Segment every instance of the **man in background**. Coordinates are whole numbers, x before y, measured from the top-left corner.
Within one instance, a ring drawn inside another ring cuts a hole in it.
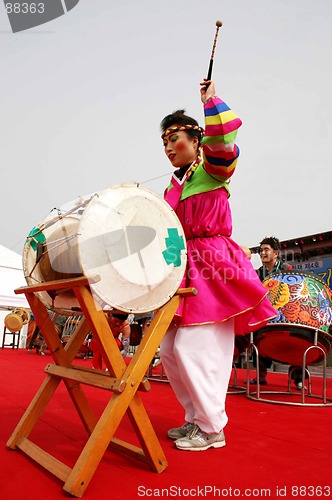
[[[280,271],[289,270],[293,269],[290,265],[281,261],[280,256],[281,247],[279,239],[273,236],[265,237],[260,243],[260,258],[263,265],[256,271],[261,281],[264,281],[269,276]],[[261,385],[267,385],[267,370],[271,367],[272,359],[259,355],[259,381]],[[289,371],[292,371],[292,378],[297,389],[301,390],[303,386],[302,377],[302,367],[289,366]],[[249,381],[252,385],[257,384],[256,378]],[[256,366],[256,360],[254,355],[254,366]]]

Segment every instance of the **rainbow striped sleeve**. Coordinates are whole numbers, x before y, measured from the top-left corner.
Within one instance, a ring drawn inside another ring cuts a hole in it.
[[[238,129],[241,126],[242,122],[228,106],[219,97],[214,97],[204,104],[205,124],[205,134],[202,142],[203,150],[204,167],[207,172],[215,177],[225,180],[231,177],[234,172],[239,154],[239,149],[234,143]]]

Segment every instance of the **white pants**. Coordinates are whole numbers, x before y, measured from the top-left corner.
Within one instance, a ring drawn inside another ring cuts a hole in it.
[[[185,411],[185,421],[197,424],[205,433],[219,433],[225,426],[228,420],[225,409],[225,400],[232,368],[234,352],[234,320],[223,323],[185,327],[172,327],[167,331],[161,344],[160,353],[164,369],[178,400]]]

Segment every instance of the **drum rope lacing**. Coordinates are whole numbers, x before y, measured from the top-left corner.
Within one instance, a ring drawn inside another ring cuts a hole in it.
[[[84,207],[89,204],[92,199],[96,196],[98,196],[98,194],[96,193],[86,200],[82,200],[82,202],[77,204],[71,209],[63,213],[60,213],[60,210],[55,208],[51,210],[58,210],[58,216],[53,218],[50,220],[40,225],[39,230],[30,235],[27,236],[27,239],[31,239],[37,243],[38,241],[35,240],[35,236],[36,236],[56,223],[63,218],[67,217],[67,216],[72,214],[79,209]]]
[[[74,234],[68,235],[62,238],[55,240],[50,243],[48,243],[48,247],[44,248],[40,258],[44,255],[49,253],[50,251],[55,249],[59,247],[65,242],[69,241],[76,238],[80,235],[80,233],[76,233]],[[24,276],[26,277],[24,278],[28,277],[35,280],[36,282],[40,282],[33,277],[32,274],[38,264],[40,259],[37,259],[29,274]],[[31,238],[38,244],[39,242],[32,237]]]
[[[73,208],[61,214],[58,208],[58,216],[40,225],[39,229],[32,234],[27,236],[27,240],[34,241],[37,245],[40,243],[36,237],[38,235],[42,233],[46,229],[47,229],[69,215],[75,213],[78,209],[83,208],[90,203],[90,201],[96,196],[100,196],[96,193],[86,200],[82,200],[81,202],[76,204]],[[53,241],[52,244],[52,250],[53,250],[65,242],[75,238],[80,234],[76,233],[77,234],[68,235]],[[39,261],[39,258],[35,263],[28,275],[25,275],[25,278],[28,277],[38,282],[32,275]],[[42,255],[49,253],[47,246],[43,251]]]

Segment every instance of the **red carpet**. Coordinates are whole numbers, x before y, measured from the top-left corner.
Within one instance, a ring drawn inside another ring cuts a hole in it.
[[[332,407],[295,407],[251,401],[244,394],[227,396],[227,407],[229,422],[225,430],[227,447],[219,449],[211,449],[205,452],[185,452],[177,450],[166,436],[167,429],[183,423],[183,414],[169,384],[153,381],[151,392],[140,394],[157,434],[169,464],[164,472],[156,474],[143,464],[118,454],[107,451],[83,497],[87,499],[134,499],[143,497],[200,497],[204,498],[250,496],[258,498],[324,498],[332,496]],[[44,357],[22,350],[5,349],[0,351],[0,370],[1,378],[0,401],[1,436],[0,451],[1,475],[0,490],[2,498],[31,500],[38,497],[52,499],[70,497],[62,489],[63,483],[27,457],[23,452],[7,450],[6,443],[45,376],[43,372],[45,365],[52,362],[50,355]],[[31,435],[31,440],[71,467],[76,461],[87,439],[86,434],[63,384],[61,384]],[[86,394],[97,412],[101,412],[107,400],[106,392],[86,386]],[[129,421],[125,417],[116,435],[137,445],[136,437]],[[286,374],[269,373],[269,390],[276,390],[286,388]],[[313,394],[320,390],[320,378],[313,377]],[[238,384],[243,384],[245,372],[238,369]],[[91,360],[76,360],[75,363],[91,367]],[[332,380],[328,378],[328,396],[332,397]]]

